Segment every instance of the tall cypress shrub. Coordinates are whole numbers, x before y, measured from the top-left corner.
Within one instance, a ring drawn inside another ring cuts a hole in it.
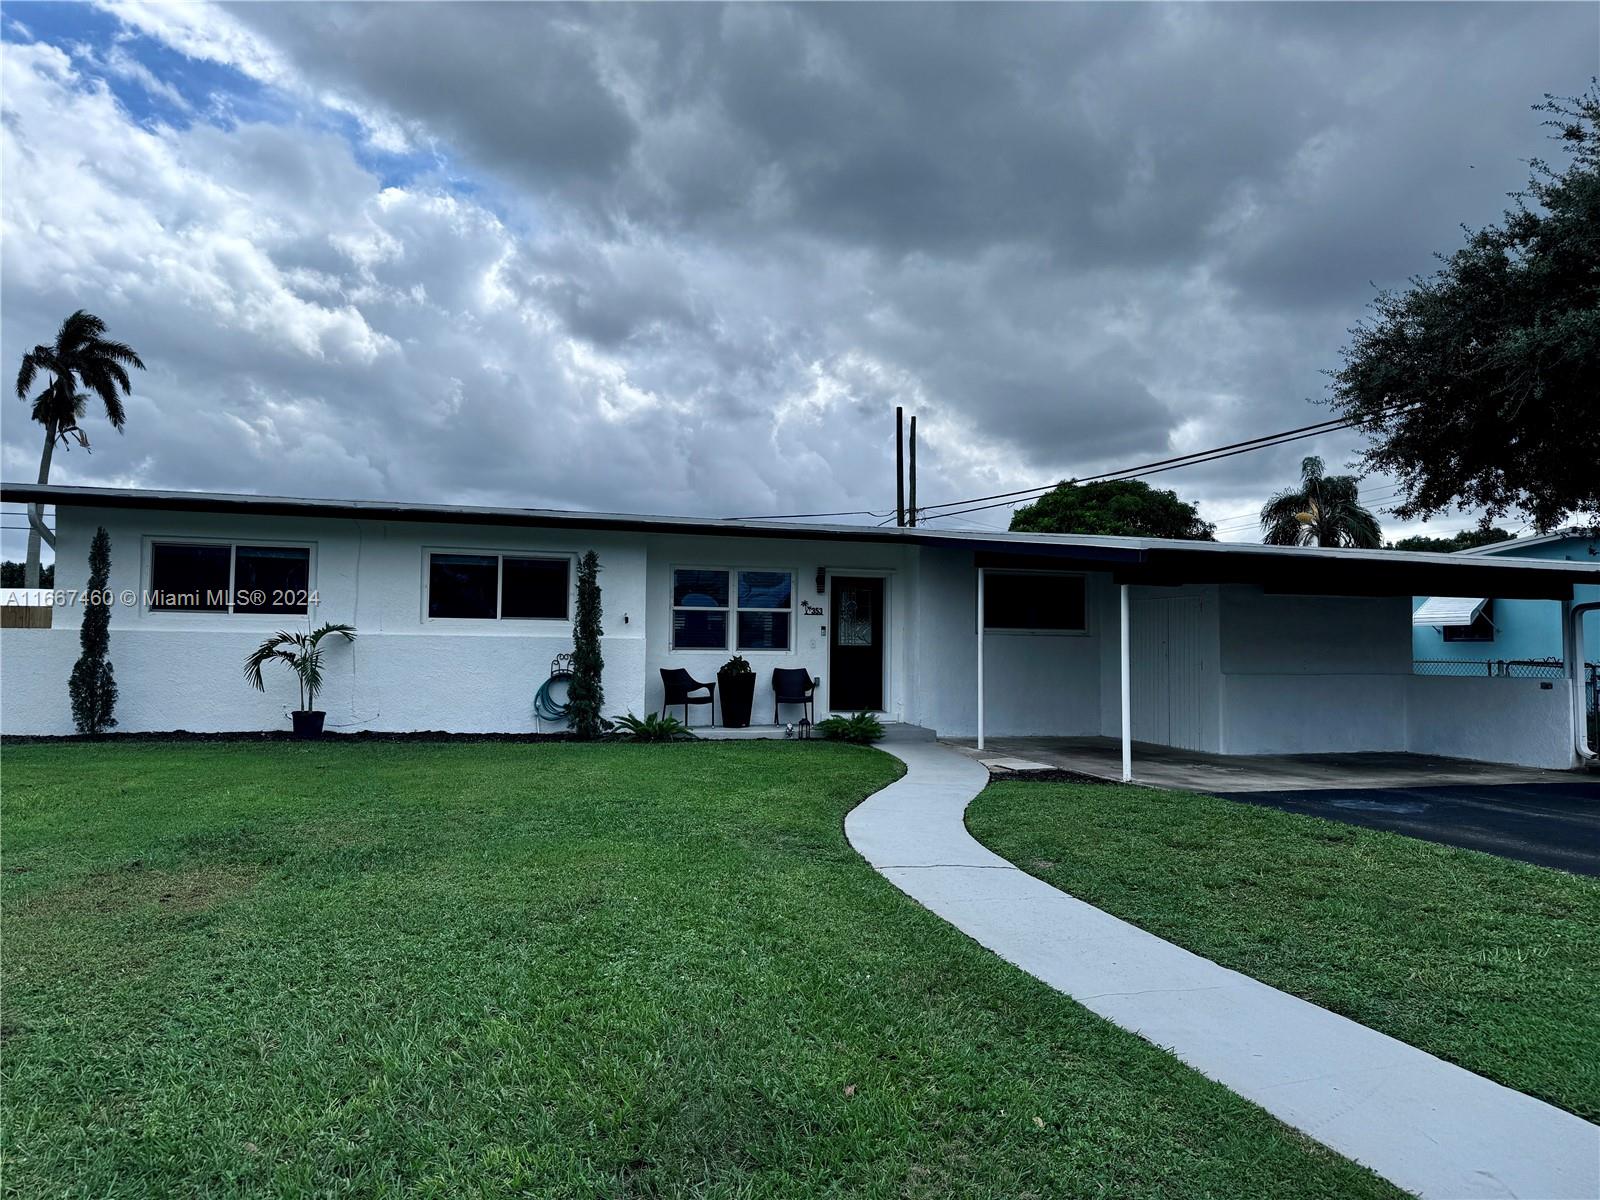
[[[603,635],[601,593],[597,578],[600,568],[597,554],[591,550],[580,559],[577,577],[577,608],[574,632],[573,674],[568,691],[569,717],[573,734],[579,739],[588,740],[599,737],[605,728],[602,713],[604,702],[602,682],[603,661],[600,640]]]
[[[108,660],[110,599],[108,592],[110,561],[110,538],[102,526],[96,531],[89,554],[90,573],[80,637],[81,653],[70,675],[69,688],[73,718],[78,732],[88,734],[98,734],[118,724],[113,715],[117,691],[112,665]]]

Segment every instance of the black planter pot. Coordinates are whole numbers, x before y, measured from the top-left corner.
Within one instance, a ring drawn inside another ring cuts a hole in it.
[[[302,740],[317,740],[322,736],[326,711],[316,710],[297,710],[290,713],[294,738]]]
[[[718,690],[721,698],[722,722],[725,727],[743,728],[750,724],[756,674],[748,673],[718,675]]]

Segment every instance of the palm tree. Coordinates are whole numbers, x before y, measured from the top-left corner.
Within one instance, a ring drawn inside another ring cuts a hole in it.
[[[1308,456],[1301,463],[1301,488],[1288,489],[1273,496],[1260,512],[1263,541],[1270,545],[1311,545],[1327,547],[1379,548],[1382,543],[1378,519],[1358,502],[1359,479],[1354,476],[1327,476],[1321,457]]]
[[[40,371],[49,374],[50,380],[33,402],[31,418],[44,426],[45,432],[38,483],[47,484],[56,441],[66,444],[69,436],[87,449],[90,441],[78,423],[86,411],[90,392],[101,399],[108,420],[119,433],[126,422],[122,398],[132,392],[126,367],[144,369],[144,365],[132,347],[104,338],[106,326],[99,317],[79,309],[64,320],[52,345],[38,345],[24,356],[16,381],[16,396],[25,401]],[[40,505],[30,504],[28,513],[30,527],[24,584],[31,589],[39,586],[41,539],[54,548],[55,536],[44,524]]]
[[[266,691],[262,670],[267,663],[276,660],[283,661],[296,676],[300,690],[301,711],[312,711],[322,683],[322,640],[332,635],[343,636],[348,642],[356,638],[355,628],[347,624],[326,623],[314,631],[279,631],[262,643],[246,660],[244,671],[247,681],[258,690]]]

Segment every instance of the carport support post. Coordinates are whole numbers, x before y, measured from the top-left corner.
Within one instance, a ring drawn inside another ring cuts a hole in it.
[[[1130,664],[1130,637],[1129,618],[1130,614],[1129,585],[1125,583],[1120,586],[1120,707],[1122,770],[1122,781],[1132,783],[1131,725]]]
[[[985,747],[984,728],[984,636],[985,614],[985,585],[986,569],[979,566],[977,576],[977,749],[981,751]]]

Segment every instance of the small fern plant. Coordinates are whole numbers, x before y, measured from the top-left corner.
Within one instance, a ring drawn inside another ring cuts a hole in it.
[[[884,731],[881,721],[870,712],[859,712],[849,716],[831,716],[817,723],[815,729],[823,738],[857,744],[868,744],[882,739]]]
[[[676,717],[651,713],[641,718],[631,713],[613,718],[613,733],[621,740],[658,743],[685,740],[696,740],[696,736]]]

